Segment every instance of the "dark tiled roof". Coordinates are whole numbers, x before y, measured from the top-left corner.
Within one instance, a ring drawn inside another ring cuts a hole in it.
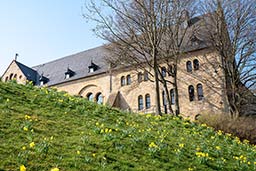
[[[103,73],[107,71],[108,67],[107,63],[105,62],[105,58],[107,55],[107,50],[103,47],[105,46],[101,46],[96,48],[85,51],[72,55],[47,63],[33,67],[32,68],[37,71],[39,75],[44,74],[42,75],[50,80],[47,83],[48,86],[59,84],[64,82],[78,79],[92,75]],[[98,66],[98,69],[94,72],[93,73],[89,73],[89,68],[87,68],[91,65],[91,61],[92,62]],[[68,68],[74,72],[74,75],[68,79],[65,79],[65,72],[66,74]]]
[[[38,76],[36,71],[17,61],[15,61],[18,66],[29,81],[31,81],[36,82],[37,78],[37,76]]]

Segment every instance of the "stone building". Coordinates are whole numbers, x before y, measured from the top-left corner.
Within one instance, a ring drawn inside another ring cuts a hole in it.
[[[146,113],[155,112],[155,99],[154,82],[150,81],[150,76],[143,70],[136,70],[132,67],[121,67],[111,68],[105,59],[111,54],[103,46],[88,50],[43,64],[31,68],[15,60],[13,60],[5,72],[2,77],[2,81],[6,81],[14,79],[19,83],[24,84],[28,81],[32,81],[37,86],[44,86],[55,87],[61,91],[65,91],[72,95],[78,95],[101,104],[105,104],[125,110]],[[174,108],[175,98],[179,98],[180,106],[180,112],[183,116],[193,118],[199,114],[207,113],[212,114],[227,112],[228,108],[227,102],[224,90],[224,78],[222,69],[220,56],[210,48],[206,46],[196,46],[196,48],[187,47],[187,53],[181,56],[178,66],[177,72],[178,80],[178,97],[176,97],[172,86],[168,85],[168,92],[164,91],[163,87],[160,87],[161,97],[161,107],[163,112],[168,113],[166,106],[165,93],[170,93],[171,101]],[[166,71],[170,69],[164,62],[161,66],[162,74],[168,79],[173,79]],[[194,36],[192,41],[198,41]]]

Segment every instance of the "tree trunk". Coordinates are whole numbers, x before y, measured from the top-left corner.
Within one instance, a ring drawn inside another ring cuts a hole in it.
[[[160,100],[159,81],[158,71],[157,58],[156,51],[153,47],[152,55],[153,53],[154,67],[154,75],[155,89],[156,97],[155,95],[156,107],[156,115],[158,115],[162,116],[161,109]]]
[[[171,114],[174,114],[171,104],[171,101],[168,89],[167,84],[165,80],[163,80],[163,84],[165,91],[167,99],[167,102],[168,108]]]
[[[175,109],[175,114],[177,117],[180,113],[179,98],[178,88],[177,83],[177,65],[174,65],[174,83],[175,97],[175,105],[176,111]]]

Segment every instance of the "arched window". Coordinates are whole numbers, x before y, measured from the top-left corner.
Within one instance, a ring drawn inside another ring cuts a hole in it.
[[[174,89],[171,89],[170,92],[171,104],[175,104],[175,94]]]
[[[15,74],[14,77],[14,79],[17,79],[17,74]]]
[[[151,107],[150,96],[151,95],[147,94],[145,96],[145,101],[146,109],[149,109]]]
[[[5,79],[5,82],[9,81],[8,80],[8,75]]]
[[[191,61],[187,61],[186,65],[187,71],[188,72],[192,72],[192,65]]]
[[[173,73],[173,68],[170,64],[168,67],[168,76],[171,76]]]
[[[126,79],[127,83],[126,81],[127,85],[129,85],[131,84],[131,76],[129,75],[127,75]]]
[[[103,104],[103,98],[102,93],[98,93],[96,96],[96,100],[98,104]]]
[[[162,97],[164,109],[164,113],[167,114],[167,100],[165,91],[162,91]]]
[[[199,61],[196,59],[194,60],[193,61],[194,70],[199,70]]]
[[[121,78],[121,86],[124,86],[125,84],[125,77],[123,75]]]
[[[203,97],[203,88],[202,84],[198,84],[197,87],[197,91],[198,99],[199,101],[203,99],[204,95]]]
[[[138,81],[139,83],[142,82],[142,78],[143,76],[141,72],[139,72],[138,75]]]
[[[90,101],[94,101],[93,97],[94,99],[93,94],[94,93],[88,93],[87,95],[87,99]]]
[[[22,79],[22,75],[21,76],[20,74],[19,79]]]
[[[148,81],[149,80],[148,71],[145,71],[144,74],[144,81]]]
[[[138,110],[143,110],[143,96],[141,95],[139,96],[138,97]]]
[[[11,73],[10,75],[10,79],[11,81],[13,77],[13,73]]]
[[[161,72],[163,77],[166,77],[166,71],[167,73],[166,67],[161,67]]]
[[[188,88],[189,98],[190,101],[194,101],[195,97],[194,92],[194,88],[191,84]]]

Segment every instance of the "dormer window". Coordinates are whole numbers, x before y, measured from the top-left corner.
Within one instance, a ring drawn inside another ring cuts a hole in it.
[[[43,86],[44,85],[44,81],[40,81],[40,86]]]
[[[70,74],[65,74],[65,79],[69,79],[70,78]]]
[[[91,65],[87,67],[89,68],[89,73],[92,73],[99,69],[99,66],[97,65],[91,61]]]
[[[42,74],[39,79],[39,85],[42,86],[48,82],[50,80],[42,75],[44,74]]]
[[[65,73],[65,79],[69,79],[71,77],[75,75],[75,72],[68,68],[67,67],[67,71]]]
[[[95,72],[93,71],[96,69],[92,68],[89,68],[89,73]]]

